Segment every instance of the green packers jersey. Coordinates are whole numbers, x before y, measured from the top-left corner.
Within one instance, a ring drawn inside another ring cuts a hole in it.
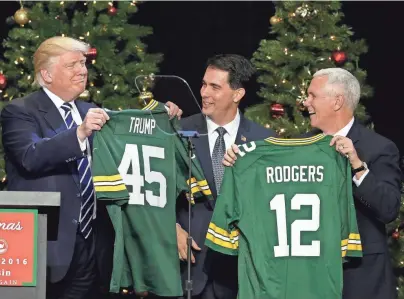
[[[349,257],[362,257],[361,242],[357,227],[355,210],[352,193],[352,177],[348,160],[329,145],[331,137],[322,134],[311,138],[297,139],[285,139],[269,138],[265,140],[247,143],[239,146],[240,151],[234,166],[226,168],[221,188],[206,238],[206,245],[214,250],[231,255],[238,255],[239,275],[239,299],[340,299],[342,295],[342,263]]]
[[[114,250],[113,272],[110,287],[111,292],[119,292],[120,288],[134,287],[137,292],[147,291],[162,296],[180,296],[182,293],[176,237],[176,199],[180,192],[188,190],[188,160],[186,143],[175,132],[176,120],[169,120],[164,104],[152,101],[142,110],[108,111],[110,119],[94,137],[93,146],[93,178],[97,200],[111,200],[107,207],[116,235]],[[201,168],[196,159],[192,159],[192,191],[195,196],[211,194]]]

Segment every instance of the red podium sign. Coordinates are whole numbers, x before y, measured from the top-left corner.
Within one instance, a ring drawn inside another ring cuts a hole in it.
[[[11,286],[36,286],[37,260],[37,223],[38,215],[37,210],[22,210],[0,209],[0,287]]]

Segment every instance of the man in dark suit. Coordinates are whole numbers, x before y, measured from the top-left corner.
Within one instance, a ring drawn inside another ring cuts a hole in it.
[[[340,68],[322,69],[315,73],[308,89],[308,97],[304,103],[310,115],[311,126],[317,129],[309,135],[321,133],[334,136],[329,146],[335,146],[336,150],[348,158],[352,168],[353,193],[356,210],[358,226],[362,244],[363,258],[359,259],[353,259],[349,262],[344,264],[344,280],[343,299],[391,299],[396,298],[395,288],[387,241],[385,225],[392,221],[397,217],[400,205],[400,190],[401,176],[399,166],[399,151],[393,142],[368,129],[360,124],[354,118],[354,112],[358,104],[360,96],[360,86],[358,80],[349,72]],[[238,152],[235,146],[226,153],[224,164],[230,166],[234,161],[234,152]]]
[[[202,167],[215,199],[220,191],[220,186],[224,168],[221,162],[226,148],[234,143],[239,144],[254,140],[262,139],[276,135],[273,131],[264,128],[244,118],[238,109],[238,105],[246,93],[245,84],[247,84],[254,72],[254,68],[248,60],[238,55],[218,55],[208,60],[200,92],[202,99],[202,113],[191,116],[181,121],[183,130],[195,130],[204,135],[199,138],[193,140],[196,155]],[[192,208],[191,234],[194,239],[192,245],[193,250],[192,261],[193,298],[210,299],[235,299],[237,295],[237,260],[233,257],[227,256],[208,250],[204,242],[215,204],[214,202],[197,202]],[[179,256],[183,263],[182,271],[184,286],[187,275],[186,258],[187,258],[188,216],[187,205],[179,205],[177,229]]]
[[[41,89],[22,98],[14,100],[4,108],[1,114],[2,135],[5,154],[9,191],[49,191],[60,192],[61,203],[58,215],[49,214],[49,235],[54,237],[48,242],[47,273],[49,283],[47,291],[47,298],[56,299],[91,299],[92,288],[96,288],[97,266],[95,249],[113,248],[113,238],[109,238],[110,244],[96,244],[97,236],[98,221],[104,225],[109,221],[101,205],[96,205],[91,172],[91,156],[92,132],[100,129],[109,118],[105,111],[91,104],[75,100],[85,90],[87,79],[86,59],[84,55],[89,49],[88,45],[80,41],[66,37],[54,37],[44,41],[34,54],[35,81]],[[98,264],[107,264],[112,257],[104,254]],[[176,105],[171,113],[179,111]],[[98,235],[105,237],[105,230]],[[100,272],[107,272],[111,269],[104,269]]]

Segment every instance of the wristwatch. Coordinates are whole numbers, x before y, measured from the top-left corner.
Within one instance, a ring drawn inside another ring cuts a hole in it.
[[[365,170],[369,169],[368,168],[367,164],[364,162],[361,163],[363,164],[359,167],[355,169],[352,169],[352,175],[354,175],[359,172]]]

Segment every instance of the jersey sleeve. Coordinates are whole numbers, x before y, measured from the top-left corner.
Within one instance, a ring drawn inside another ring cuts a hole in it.
[[[344,173],[342,184],[341,192],[339,197],[340,203],[341,227],[341,250],[343,261],[347,261],[349,257],[362,257],[362,248],[360,235],[358,229],[356,216],[356,212],[354,204],[352,186],[350,165],[348,160],[341,156],[340,158],[340,162],[343,166],[341,168]]]
[[[206,236],[205,245],[214,250],[229,255],[238,255],[239,235],[239,231],[235,224],[236,224],[239,219],[239,206],[234,177],[235,172],[234,167],[226,167],[225,172],[221,186],[221,192],[216,201],[214,212]]]
[[[129,198],[129,194],[127,189],[119,172],[117,163],[111,154],[112,150],[104,140],[104,134],[110,138],[113,138],[113,130],[105,124],[102,131],[96,132],[93,142],[93,152],[92,157],[93,161],[92,166],[92,172],[94,187],[97,199],[102,200],[125,200]]]
[[[189,184],[190,186],[193,197],[197,199],[202,198],[207,198],[211,201],[213,199],[211,191],[199,162],[195,155],[192,156],[191,161],[192,161],[191,168],[191,179],[189,176],[189,156],[187,148],[187,143],[178,136],[175,136],[176,158],[177,189],[177,195],[184,191],[187,192],[189,191]]]

